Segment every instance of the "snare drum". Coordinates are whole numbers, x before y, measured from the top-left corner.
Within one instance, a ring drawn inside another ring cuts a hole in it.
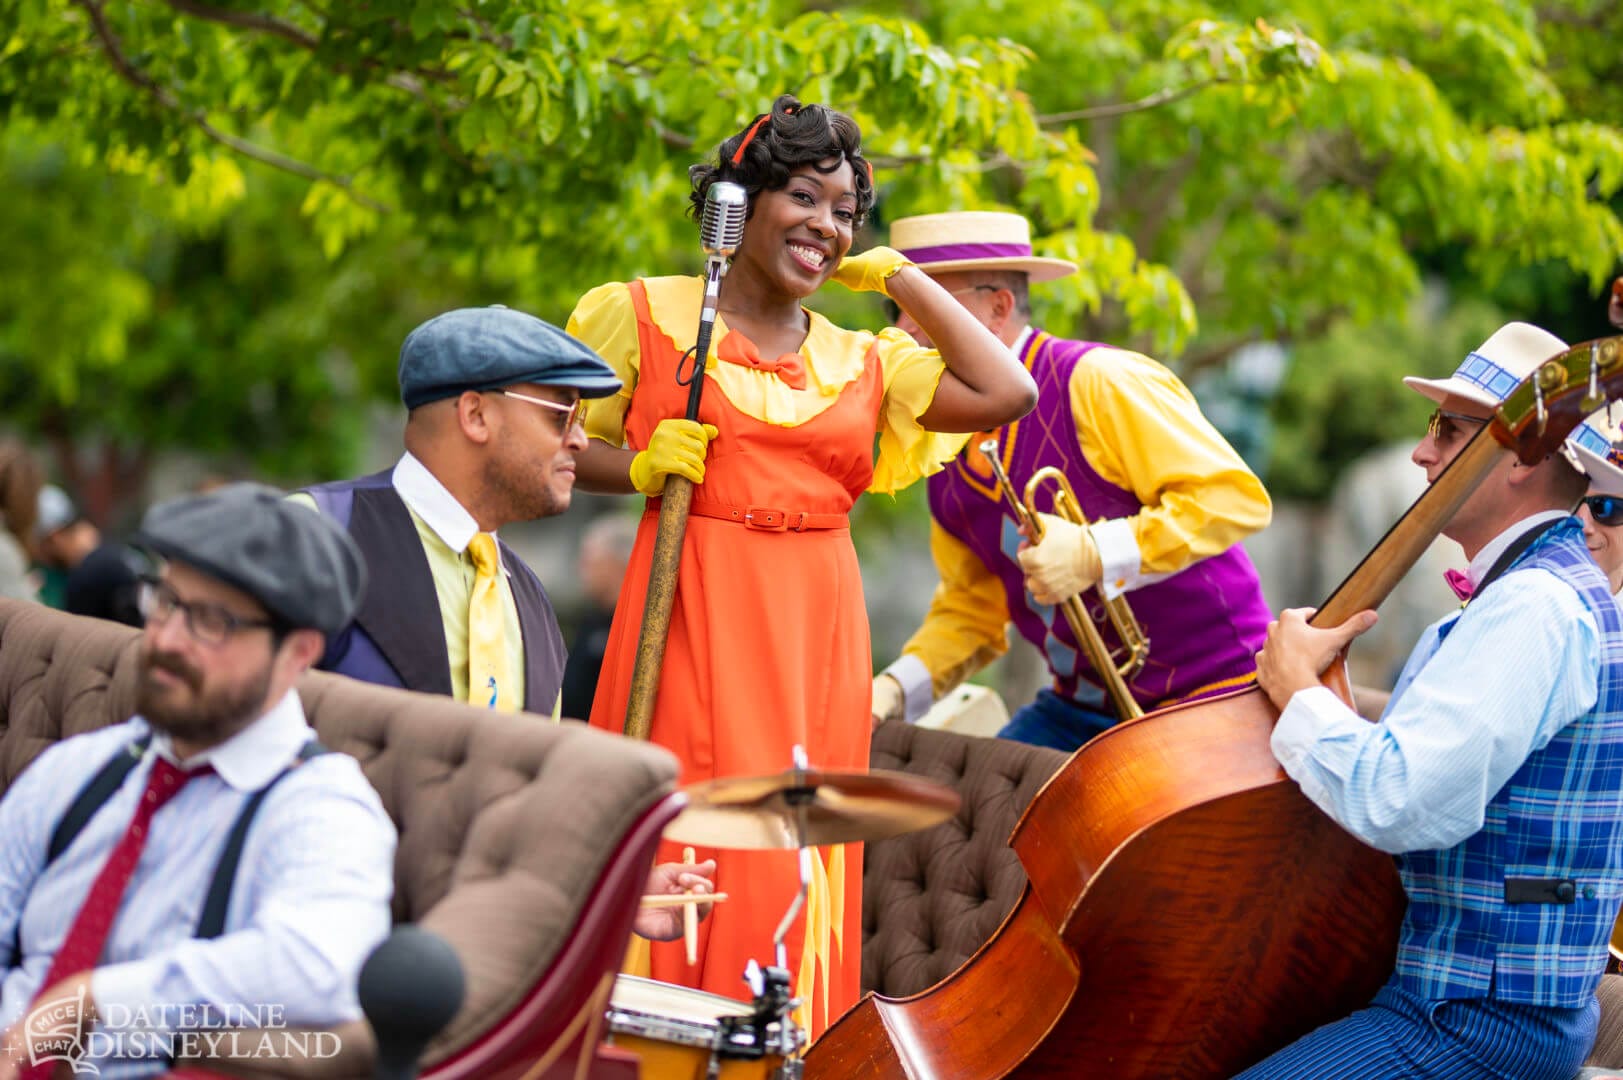
[[[607,1017],[608,1043],[640,1055],[643,1080],[702,1080],[713,1075],[725,1080],[773,1080],[781,1074],[782,1054],[756,1052],[728,1045],[720,1022],[723,1017],[749,1017],[753,1008],[746,1003],[679,986],[622,974],[616,980]],[[719,1066],[719,1073],[712,1073],[713,1063]]]

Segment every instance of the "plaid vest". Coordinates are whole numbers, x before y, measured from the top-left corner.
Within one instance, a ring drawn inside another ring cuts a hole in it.
[[[1605,967],[1609,937],[1623,897],[1623,614],[1585,546],[1576,518],[1552,525],[1518,560],[1512,569],[1543,568],[1573,586],[1600,632],[1600,677],[1597,704],[1532,754],[1487,805],[1483,828],[1450,850],[1409,852],[1397,858],[1409,905],[1401,931],[1394,978],[1402,988],[1425,999],[1492,998],[1536,1006],[1578,1007],[1591,1000]]]

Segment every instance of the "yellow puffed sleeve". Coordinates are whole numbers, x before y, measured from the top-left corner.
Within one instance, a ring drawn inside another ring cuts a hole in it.
[[[884,396],[879,419],[879,450],[868,492],[891,493],[937,471],[953,459],[970,438],[970,433],[938,433],[926,431],[917,420],[930,406],[946,366],[935,350],[924,348],[899,329],[888,328],[876,334],[876,344],[883,374]]]
[[[640,347],[636,315],[629,288],[625,283],[610,283],[592,289],[579,300],[566,325],[566,332],[595,350],[616,373],[623,385],[617,393],[606,398],[592,399],[586,406],[584,423],[588,435],[618,447],[624,445],[624,418],[636,385],[640,361]]]
[[[1003,583],[967,546],[944,530],[932,517],[930,547],[941,580],[922,623],[903,648],[903,654],[915,656],[930,672],[934,698],[938,699],[1007,651],[1006,625],[1009,618]]]
[[[1069,394],[1080,448],[1086,460],[1105,480],[1133,492],[1144,508],[1122,522],[1124,529],[1093,527],[1108,572],[1117,546],[1104,537],[1120,537],[1124,564],[1119,572],[1126,587],[1134,587],[1135,576],[1175,572],[1225,550],[1270,523],[1272,504],[1261,482],[1201,412],[1193,395],[1173,373],[1146,356],[1124,350],[1101,348],[1091,350],[1073,372]]]

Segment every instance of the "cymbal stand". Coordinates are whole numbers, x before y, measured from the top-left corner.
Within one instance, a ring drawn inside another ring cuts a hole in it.
[[[795,896],[774,934],[774,949],[776,966],[787,970],[785,938],[794,921],[803,909],[808,895],[811,872],[811,849],[807,846],[806,839],[809,832],[806,807],[815,796],[815,789],[800,784],[785,793],[785,799],[794,808],[798,858],[799,886]],[[793,767],[797,780],[802,779],[808,768],[808,761],[803,747],[796,745],[792,749]]]

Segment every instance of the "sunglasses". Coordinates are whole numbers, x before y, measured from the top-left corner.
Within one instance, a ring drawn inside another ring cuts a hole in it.
[[[1426,429],[1428,435],[1439,444],[1448,444],[1463,433],[1460,429],[1461,425],[1482,426],[1488,422],[1488,418],[1474,417],[1437,408],[1429,417]]]
[[[570,404],[564,404],[514,391],[504,389],[496,391],[504,396],[513,398],[546,408],[563,415],[559,422],[559,431],[567,435],[577,423],[584,423],[585,398],[578,398]]]
[[[1598,525],[1609,527],[1623,525],[1623,497],[1608,495],[1591,495],[1584,498],[1583,503],[1588,509],[1592,520]]]

